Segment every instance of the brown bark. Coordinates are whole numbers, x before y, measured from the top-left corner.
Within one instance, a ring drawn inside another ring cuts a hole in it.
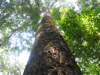
[[[56,27],[51,17],[47,15],[45,16],[44,16],[41,22],[39,29],[38,28],[36,39],[31,52],[30,56],[25,69],[23,75],[82,75],[82,72],[81,72],[79,67],[77,65],[77,63],[76,63],[74,58],[71,52],[63,38],[59,31]]]

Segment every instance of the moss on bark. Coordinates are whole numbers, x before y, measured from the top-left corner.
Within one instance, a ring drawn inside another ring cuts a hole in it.
[[[76,63],[74,58],[71,52],[63,38],[59,31],[55,25],[51,17],[46,15],[47,16],[44,16],[41,22],[39,29],[38,28],[36,39],[31,52],[28,62],[24,71],[24,74],[22,75],[82,75],[82,71],[81,73],[80,69],[77,65],[77,63]]]

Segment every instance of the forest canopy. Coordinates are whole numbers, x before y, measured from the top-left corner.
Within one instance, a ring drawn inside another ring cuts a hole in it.
[[[33,41],[36,35],[37,30],[40,24],[41,20],[43,16],[43,12],[49,10],[50,10],[51,16],[55,23],[57,27],[60,31],[64,39],[68,45],[76,60],[78,65],[82,71],[84,75],[99,75],[100,73],[100,0],[76,0],[75,2],[71,2],[68,0],[0,0],[0,74],[5,75],[22,75],[23,71],[25,65],[16,60],[16,57],[20,56],[20,54],[24,51],[30,52],[32,48],[34,41]],[[11,59],[11,55],[15,56]],[[78,7],[78,9],[75,8]]]

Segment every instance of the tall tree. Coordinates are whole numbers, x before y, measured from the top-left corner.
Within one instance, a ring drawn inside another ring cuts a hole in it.
[[[77,63],[76,63],[74,58],[71,52],[59,31],[56,27],[55,24],[50,16],[51,15],[46,12],[42,20],[39,28],[37,32],[36,39],[31,52],[28,62],[24,71],[24,74],[22,75],[34,75],[32,74],[37,75],[82,75],[82,72],[81,72],[79,67],[77,65]]]
[[[20,70],[19,72],[17,67],[19,67],[22,73],[22,71],[23,71],[18,64],[16,68],[15,64],[19,62],[17,62],[14,64],[9,63],[9,61],[10,57],[13,53],[14,57],[19,56],[18,54],[19,54],[26,50],[30,52],[32,45],[32,41],[36,34],[37,29],[38,29],[41,17],[40,14],[41,13],[45,11],[50,10],[51,14],[51,16],[54,22],[58,27],[61,32],[63,37],[68,44],[68,46],[73,54],[76,60],[78,65],[82,71],[83,74],[88,75],[98,75],[100,74],[99,70],[100,71],[100,47],[100,0],[78,0],[79,9],[80,8],[82,9],[78,11],[73,10],[72,7],[74,4],[69,2],[66,0],[0,0],[0,43],[0,73],[2,73],[2,75],[11,74],[13,74],[18,73],[15,75],[20,75]],[[14,66],[14,70],[13,68]]]

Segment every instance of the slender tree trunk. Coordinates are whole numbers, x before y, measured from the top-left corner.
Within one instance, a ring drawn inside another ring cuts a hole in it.
[[[39,28],[37,32],[37,34],[35,42],[33,46],[33,48],[30,55],[28,62],[24,71],[24,74],[22,75],[82,75],[82,71],[81,73],[80,69],[77,65],[77,63],[76,63],[74,58],[71,52],[63,38],[59,31],[56,27],[51,17],[47,15],[45,15],[42,20]]]

